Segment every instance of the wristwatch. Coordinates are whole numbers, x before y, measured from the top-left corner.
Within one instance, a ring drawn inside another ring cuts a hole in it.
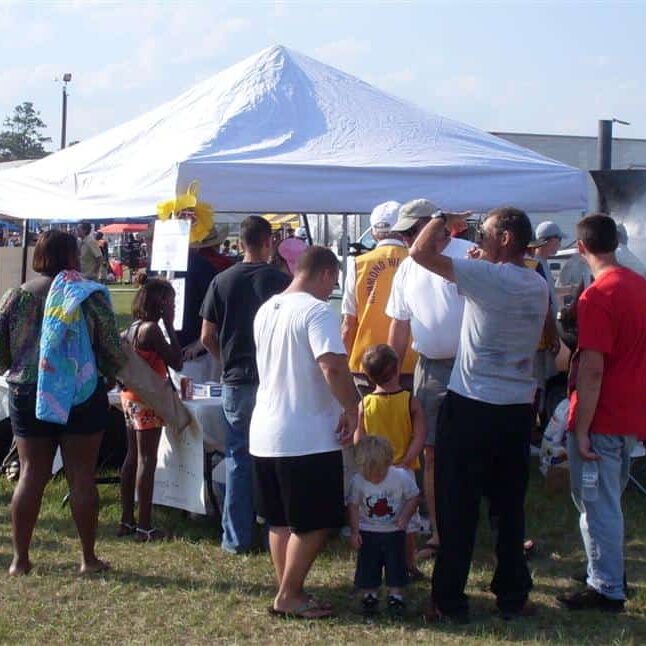
[[[446,224],[447,220],[447,217],[445,213],[441,211],[437,211],[431,215],[431,220],[442,219]]]

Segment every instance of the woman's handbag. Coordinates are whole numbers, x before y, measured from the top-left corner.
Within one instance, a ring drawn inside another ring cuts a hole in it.
[[[128,389],[132,391],[163,420],[166,427],[179,433],[192,422],[190,413],[181,400],[169,379],[164,379],[152,369],[148,363],[137,354],[126,334],[121,336],[121,346],[126,358],[125,363],[117,375],[118,380]]]

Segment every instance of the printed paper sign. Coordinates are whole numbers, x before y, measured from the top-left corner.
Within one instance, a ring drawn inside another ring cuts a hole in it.
[[[190,221],[185,219],[173,219],[164,221],[159,220],[155,221],[152,252],[151,269],[157,271],[187,271],[190,229]]]

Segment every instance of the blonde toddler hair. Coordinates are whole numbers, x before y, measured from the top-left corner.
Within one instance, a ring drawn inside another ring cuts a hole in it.
[[[355,447],[355,460],[358,470],[364,478],[368,478],[370,474],[378,470],[386,469],[393,464],[394,455],[392,447],[389,441],[385,438],[378,436],[372,436],[368,435],[363,437]]]

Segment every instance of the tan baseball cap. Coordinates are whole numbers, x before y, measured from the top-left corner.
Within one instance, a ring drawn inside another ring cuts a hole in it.
[[[396,224],[390,230],[399,233],[407,231],[413,227],[421,220],[427,220],[431,219],[433,215],[440,212],[440,209],[430,201],[426,199],[416,199],[405,203],[400,207]]]

